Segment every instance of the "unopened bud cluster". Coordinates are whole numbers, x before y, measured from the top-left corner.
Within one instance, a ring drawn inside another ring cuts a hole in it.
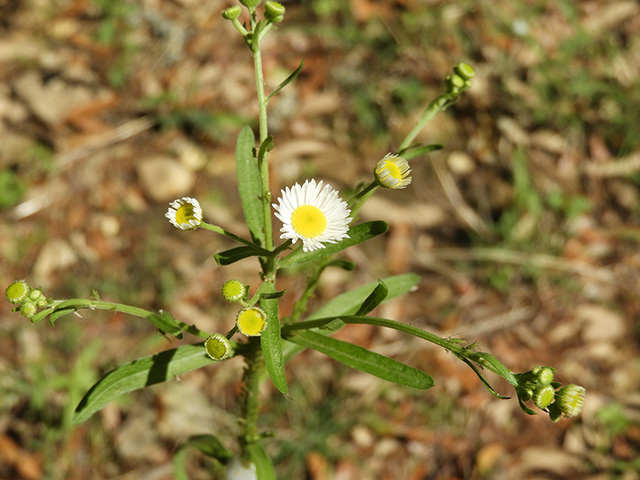
[[[454,74],[445,76],[445,82],[448,93],[457,96],[459,95],[471,87],[471,80],[475,75],[474,69],[466,63],[460,63],[454,67]]]
[[[253,39],[252,32],[248,31],[238,20],[242,12],[241,6],[235,5],[224,10],[222,13],[223,18],[231,21],[234,26],[245,38],[248,43],[252,43]],[[274,1],[266,1],[264,5],[264,18],[267,25],[282,22],[284,18],[286,8],[281,4]],[[254,17],[256,9],[262,0],[240,0],[240,3],[248,9],[250,14]]]
[[[47,307],[51,303],[51,299],[47,299],[39,288],[34,288],[28,285],[24,280],[14,282],[8,286],[5,292],[6,297],[9,302],[15,305],[14,311],[19,311],[25,317],[31,319],[42,309]]]
[[[517,389],[518,396],[521,401],[525,401],[532,400],[535,406],[549,413],[550,419],[555,422],[562,417],[573,417],[579,414],[583,407],[586,390],[580,386],[572,384],[563,386],[558,382],[553,382],[554,374],[554,368],[546,366],[541,366],[524,373],[516,375],[519,385]]]

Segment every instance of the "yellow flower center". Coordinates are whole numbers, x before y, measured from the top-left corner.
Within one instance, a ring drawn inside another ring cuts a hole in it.
[[[259,336],[266,326],[266,317],[263,311],[257,308],[247,308],[240,312],[237,319],[237,326],[241,333],[248,336]]]
[[[390,175],[395,179],[399,181],[402,179],[402,175],[401,171],[398,167],[393,161],[387,160],[384,165]]]
[[[291,224],[296,233],[302,237],[307,238],[313,238],[318,236],[326,230],[327,223],[327,219],[324,213],[317,207],[310,205],[303,205],[296,208],[293,212],[291,218]]]
[[[175,215],[175,219],[176,223],[180,225],[185,224],[189,224],[189,221],[196,218],[194,213],[194,209],[193,205],[189,203],[185,203],[178,208]]]

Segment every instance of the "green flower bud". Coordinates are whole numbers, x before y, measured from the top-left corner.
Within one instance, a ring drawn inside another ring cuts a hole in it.
[[[281,4],[277,2],[273,1],[267,1],[265,4],[265,18],[269,21],[273,23],[277,23],[282,22],[285,11],[285,7]]]
[[[267,325],[267,315],[260,307],[250,307],[241,310],[236,317],[236,325],[241,333],[247,336],[260,336],[266,327]]]
[[[563,416],[568,417],[573,417],[578,415],[581,411],[583,407],[586,392],[585,388],[574,384],[570,384],[561,388],[556,394],[556,403]]]
[[[532,374],[536,377],[538,385],[542,386],[549,385],[553,382],[554,374],[554,368],[546,366],[542,366],[540,367],[536,367],[532,369]]]
[[[260,4],[262,0],[240,0],[240,3],[246,7],[252,12],[254,11],[256,7]]]
[[[37,314],[38,310],[37,306],[33,303],[29,301],[25,301],[20,307],[20,313],[25,317],[29,319],[33,318],[36,314]]]
[[[231,353],[231,344],[229,340],[223,334],[216,333],[208,338],[204,343],[205,351],[208,356],[214,360],[223,360],[229,357]]]
[[[224,283],[222,290],[222,294],[225,299],[229,302],[237,302],[241,300],[245,297],[247,289],[243,283],[236,279],[232,279]]]
[[[34,302],[43,297],[42,291],[39,289],[32,289],[29,294],[28,296],[30,300],[34,301]]]
[[[454,72],[463,79],[468,81],[475,76],[475,72],[472,67],[465,63],[460,63],[454,67]]]
[[[42,297],[38,299],[35,303],[37,307],[41,309],[45,308],[49,305],[49,301],[46,297],[42,296]]]
[[[19,304],[23,302],[26,298],[29,293],[30,288],[24,280],[13,282],[13,283],[7,287],[5,294],[8,301],[13,304]]]
[[[227,19],[228,20],[236,20],[240,15],[242,11],[241,7],[237,5],[235,5],[224,10],[222,13],[223,18]]]
[[[547,408],[553,401],[555,396],[555,392],[554,388],[550,385],[545,385],[534,392],[533,397],[533,402],[538,408],[543,409]]]
[[[452,75],[448,75],[445,79],[447,87],[448,92],[455,95],[461,92],[465,87],[465,80],[460,76],[456,74]]]

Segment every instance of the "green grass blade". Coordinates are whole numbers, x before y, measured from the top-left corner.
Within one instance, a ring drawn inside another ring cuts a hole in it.
[[[394,383],[419,389],[430,389],[434,384],[432,377],[422,371],[390,358],[376,353],[359,346],[339,340],[311,331],[304,331],[286,338],[287,340],[307,348],[316,350],[350,367]]]
[[[361,243],[384,233],[388,230],[388,224],[382,221],[372,221],[356,225],[350,228],[348,232],[349,237],[334,244],[329,243],[325,244],[325,248],[305,252],[301,249],[296,250],[284,258],[280,262],[280,267],[288,267],[309,261],[318,260],[338,252],[354,245]]]
[[[186,372],[214,363],[212,359],[206,356],[202,343],[187,345],[135,360],[119,367],[108,373],[87,392],[76,409],[73,418],[73,424],[83,423],[94,413],[118,397],[129,392],[168,380]]]
[[[238,187],[247,225],[255,243],[261,246],[265,246],[265,232],[264,219],[262,209],[262,200],[260,197],[262,189],[260,175],[256,158],[254,157],[255,141],[254,135],[252,130],[249,126],[245,126],[241,131],[238,137],[236,147],[236,170],[238,181]]]

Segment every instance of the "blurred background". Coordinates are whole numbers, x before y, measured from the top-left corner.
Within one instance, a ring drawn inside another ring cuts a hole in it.
[[[437,385],[427,392],[401,388],[347,369],[318,354],[304,353],[289,364],[290,397],[284,398],[266,383],[261,427],[276,434],[266,445],[281,479],[640,479],[639,307],[640,265],[640,135],[640,5],[632,0],[544,1],[306,0],[285,2],[286,17],[263,45],[267,89],[275,87],[304,60],[302,75],[270,102],[270,133],[276,137],[271,159],[272,191],[314,176],[346,192],[371,178],[376,161],[397,147],[457,62],[465,61],[477,70],[472,87],[457,104],[429,124],[417,139],[445,147],[413,162],[413,184],[404,191],[378,192],[362,210],[362,220],[383,219],[391,225],[389,234],[343,253],[358,266],[354,272],[326,271],[314,306],[348,289],[393,274],[415,272],[423,278],[416,292],[380,307],[376,314],[477,343],[517,372],[542,364],[558,368],[557,380],[587,387],[587,400],[581,417],[552,424],[546,415],[526,416],[514,401],[491,397],[470,369],[444,351],[401,335],[363,326],[345,328],[338,336],[429,371]],[[105,300],[164,310],[204,330],[223,332],[233,325],[236,307],[225,304],[218,291],[225,280],[235,277],[255,287],[259,280],[254,258],[220,269],[212,256],[233,244],[206,231],[179,232],[163,218],[169,202],[184,195],[199,198],[207,221],[246,235],[235,181],[234,146],[240,127],[257,122],[252,58],[239,34],[219,14],[232,2],[211,0],[0,0],[0,287],[22,278],[54,298],[90,297],[94,289]],[[0,314],[0,479],[172,479],[171,455],[190,434],[216,432],[234,449],[242,360],[235,359],[120,398],[80,426],[71,426],[71,414],[83,394],[100,376],[117,365],[181,344],[160,336],[147,322],[117,314],[84,311],[56,322],[33,325],[1,301]],[[305,280],[291,271],[280,278],[283,315],[290,313]],[[208,460],[195,453],[189,456],[190,479],[209,479]],[[512,394],[507,385],[490,376],[498,392]]]

